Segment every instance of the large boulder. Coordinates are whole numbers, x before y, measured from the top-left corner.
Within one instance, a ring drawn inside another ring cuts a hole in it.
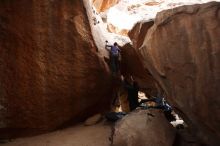
[[[137,110],[124,117],[123,119],[116,124],[113,137],[113,146],[172,146],[173,143],[175,138],[175,133],[176,133],[174,128],[167,120],[162,112],[158,110],[141,110],[139,111]]]
[[[220,34],[220,3],[214,2],[200,5],[184,6],[169,10],[160,12],[157,16],[154,24],[148,32],[142,47],[139,49],[142,56],[145,67],[148,69],[167,94],[168,99],[175,108],[183,117],[187,122],[193,132],[197,134],[207,145],[220,145],[219,138],[220,140],[220,97],[219,99],[220,91],[220,40],[219,42]]]
[[[11,0],[4,0],[0,2],[0,82],[0,134],[4,130],[6,134],[10,130],[19,134],[25,131],[29,131],[50,130],[60,126],[69,121],[78,121],[83,119],[96,113],[107,109],[111,99],[111,81],[109,73],[106,70],[103,60],[99,58],[96,51],[97,49],[93,43],[88,21],[81,0],[76,0],[72,1],[68,0],[55,0],[51,1],[45,0],[21,0],[17,1]]]

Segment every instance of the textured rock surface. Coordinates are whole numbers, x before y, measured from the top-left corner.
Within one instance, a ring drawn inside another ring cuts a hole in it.
[[[1,104],[0,107],[0,126],[1,130],[17,129],[17,133],[31,130],[33,131],[53,129],[61,125],[70,120],[76,121],[103,110],[109,102],[111,94],[111,83],[108,74],[105,70],[103,63],[96,54],[96,49],[93,43],[87,17],[81,1],[77,0],[72,1],[68,0],[61,1],[57,0],[50,1],[46,0],[21,0],[17,1],[9,0],[0,1],[0,97]]]
[[[169,123],[164,116],[163,113],[157,110],[144,110],[142,111],[136,111],[126,116],[120,121],[116,124],[115,128],[115,132],[113,136],[113,146],[172,146],[173,143],[175,138],[175,129]]]
[[[220,100],[219,96],[220,92],[220,40],[219,42],[220,34],[220,3],[213,2],[207,4],[191,6],[185,6],[162,12],[158,14],[153,27],[148,32],[143,45],[140,51],[144,60],[143,59],[145,65],[166,92],[168,96],[168,99],[175,108],[179,111],[195,133],[205,142],[210,145],[219,145],[220,131]]]
[[[98,12],[102,12],[108,9],[119,2],[119,0],[93,0],[93,4]]]

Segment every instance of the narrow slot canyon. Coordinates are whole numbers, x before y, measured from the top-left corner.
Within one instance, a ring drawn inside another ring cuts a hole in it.
[[[16,0],[0,0],[0,145],[5,146],[220,146],[220,140],[220,12],[220,0],[133,0]]]

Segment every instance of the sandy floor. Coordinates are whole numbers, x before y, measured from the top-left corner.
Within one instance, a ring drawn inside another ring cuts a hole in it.
[[[86,126],[80,125],[66,129],[50,133],[28,138],[22,138],[16,139],[11,142],[4,144],[0,145],[3,146],[109,146],[110,142],[109,138],[111,135],[111,126],[108,124],[103,123],[99,123],[99,124],[91,126]]]

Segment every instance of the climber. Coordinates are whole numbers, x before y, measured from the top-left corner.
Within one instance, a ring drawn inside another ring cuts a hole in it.
[[[127,98],[129,102],[130,111],[134,110],[135,109],[139,106],[138,97],[138,95],[139,87],[137,82],[133,80],[132,76],[127,76],[124,80],[124,76],[122,74],[121,79],[122,83],[124,88],[126,89],[128,93],[128,97]]]
[[[112,69],[113,74],[117,74],[119,71],[119,59],[120,51],[121,51],[118,46],[117,42],[114,43],[114,45],[108,45],[108,41],[106,39],[106,43],[105,47],[110,53],[111,71]]]

